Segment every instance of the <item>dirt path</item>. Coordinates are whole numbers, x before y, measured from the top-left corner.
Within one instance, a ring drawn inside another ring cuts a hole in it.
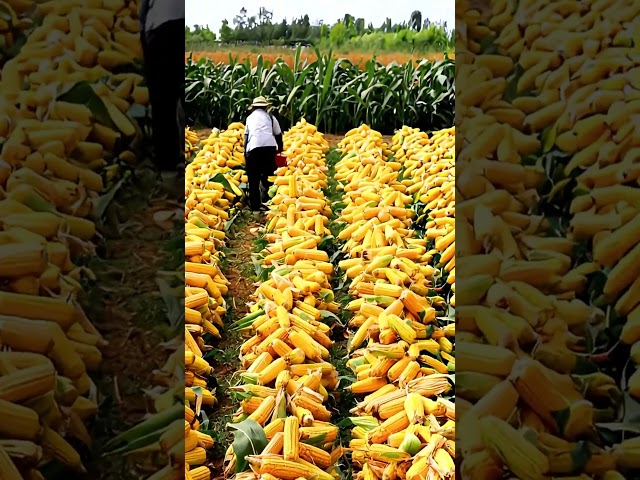
[[[156,279],[159,271],[175,271],[182,259],[180,251],[183,247],[182,218],[166,219],[168,212],[180,211],[182,206],[165,198],[153,180],[149,178],[146,185],[137,183],[121,189],[121,193],[107,211],[106,238],[99,248],[100,259],[93,261],[92,268],[97,277],[96,286],[86,300],[87,313],[110,344],[104,349],[101,369],[92,376],[97,385],[100,410],[89,430],[95,442],[93,457],[87,461],[88,479],[131,479],[146,478],[155,469],[141,461],[129,462],[120,455],[105,458],[100,456],[100,447],[108,439],[140,422],[145,414],[154,408],[144,390],[153,388],[152,370],[161,368],[172,351],[170,347],[181,335],[170,326],[165,301],[160,295]]]
[[[251,232],[261,225],[250,218],[248,212],[242,212],[235,220],[228,233],[227,246],[223,249],[224,257],[222,264],[223,272],[230,283],[226,298],[228,311],[223,318],[226,327],[248,314],[252,295],[256,288],[255,284],[256,278],[251,256],[254,251],[256,236]],[[241,369],[239,358],[240,345],[246,340],[236,333],[226,328],[222,333],[222,338],[205,357],[213,365],[217,386],[217,397],[219,402],[210,419],[213,424],[209,427],[215,432],[214,441],[218,447],[214,450],[212,461],[213,473],[212,478],[221,478],[223,474],[223,460],[226,449],[233,441],[233,437],[226,427],[238,406],[238,401],[234,399],[229,388],[237,383],[236,372]]]

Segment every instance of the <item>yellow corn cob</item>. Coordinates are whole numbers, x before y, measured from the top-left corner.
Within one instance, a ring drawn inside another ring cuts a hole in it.
[[[383,387],[387,384],[387,379],[383,377],[371,377],[363,380],[357,381],[353,383],[347,387],[352,393],[356,394],[360,394],[373,392]]]
[[[482,432],[482,437],[487,446],[493,451],[518,478],[527,479],[544,479],[549,467],[548,458],[538,450],[535,446],[530,443],[516,430],[504,421],[493,417],[485,417],[480,420]]]
[[[41,440],[44,451],[50,454],[60,462],[77,471],[84,472],[85,470],[78,452],[62,437],[56,432],[48,427],[44,427]]]
[[[330,480],[330,474],[320,475],[313,471],[309,471],[309,468],[301,463],[285,460],[279,456],[248,456],[247,459],[253,471],[258,474],[270,474],[283,480],[296,480],[299,478],[304,478],[308,480]]]
[[[281,432],[277,432],[271,439],[267,445],[263,450],[262,455],[279,455],[283,452],[284,440],[285,435]]]
[[[190,451],[185,452],[185,460],[186,464],[194,466],[198,466],[204,464],[206,461],[206,450],[201,447],[197,447]]]
[[[290,416],[285,419],[284,432],[284,443],[283,454],[285,460],[297,460],[300,454],[299,431],[299,422],[297,417]]]
[[[8,480],[22,480],[23,478],[10,457],[4,448],[0,446],[0,478]]]

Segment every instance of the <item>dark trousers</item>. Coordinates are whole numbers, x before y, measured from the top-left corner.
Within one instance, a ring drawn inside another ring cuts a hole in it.
[[[251,150],[245,157],[246,163],[246,168],[249,186],[249,194],[250,206],[252,211],[258,211],[262,203],[267,202],[267,197],[266,193],[272,184],[268,179],[269,176],[274,175],[276,168],[275,160],[276,152],[276,147],[258,147]],[[265,191],[264,198],[261,198],[260,189],[261,183]]]
[[[185,126],[183,105],[184,101],[184,55],[182,43],[175,40],[184,36],[184,20],[173,20],[161,25],[142,35],[146,82],[148,86],[152,120],[152,138],[154,153],[154,161],[160,170],[175,170],[177,165],[182,165],[184,161],[184,130]]]

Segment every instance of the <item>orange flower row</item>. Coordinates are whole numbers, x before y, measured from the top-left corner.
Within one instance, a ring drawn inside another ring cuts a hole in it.
[[[191,53],[194,62],[204,57],[210,59],[216,63],[220,62],[225,63],[229,63],[229,55],[231,54],[239,59],[239,61],[244,62],[246,58],[250,58],[252,65],[256,65],[259,54],[244,52],[223,51],[207,52],[185,52],[185,61]],[[436,53],[421,55],[402,53],[389,53],[376,55],[376,59],[384,65],[395,62],[402,64],[412,60],[416,63],[426,58],[432,61],[442,60],[444,56],[440,53]],[[372,54],[354,53],[333,55],[338,58],[346,58],[353,63],[363,67],[373,56]],[[291,68],[295,58],[295,53],[291,53],[265,53],[261,54],[265,61],[272,63],[278,58],[282,58]],[[301,60],[307,60],[308,64],[316,60],[315,53],[301,53]],[[455,54],[449,54],[449,58],[453,58]]]

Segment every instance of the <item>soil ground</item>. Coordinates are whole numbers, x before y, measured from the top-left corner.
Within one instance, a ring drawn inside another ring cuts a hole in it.
[[[227,312],[223,319],[228,326],[248,314],[252,295],[256,288],[256,279],[251,256],[254,250],[254,244],[256,237],[252,232],[261,225],[245,212],[236,218],[228,233],[227,243],[224,249],[223,271],[229,283],[229,290],[227,294]],[[215,343],[208,359],[214,368],[214,376],[219,387],[217,391],[218,404],[210,418],[213,424],[210,428],[215,431],[214,441],[218,447],[214,449],[210,465],[213,469],[213,478],[223,477],[223,460],[226,449],[233,441],[233,437],[226,427],[237,408],[237,404],[228,388],[237,383],[236,372],[240,369],[239,354],[240,346],[246,340],[234,332],[227,330],[222,332],[222,339]]]

